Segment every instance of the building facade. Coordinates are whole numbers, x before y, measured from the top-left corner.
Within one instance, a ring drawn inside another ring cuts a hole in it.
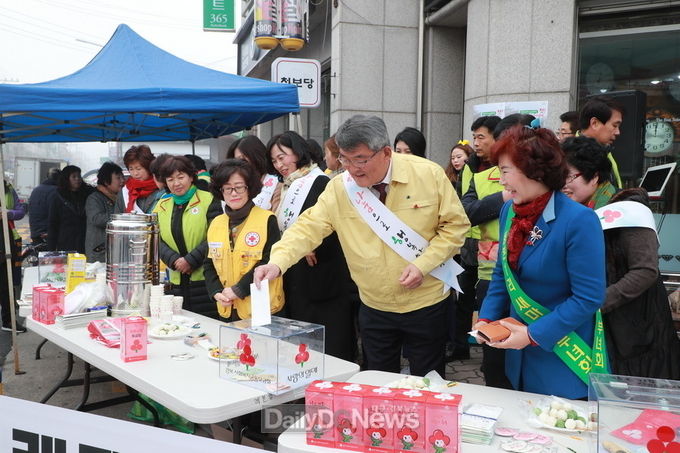
[[[300,52],[287,52],[279,47],[269,51],[255,49],[252,39],[252,0],[243,1],[244,21],[236,40],[239,45],[239,74],[269,79],[271,61],[280,56],[317,59],[322,65],[322,105],[301,113],[302,135],[323,141],[346,119],[356,113],[375,114],[385,119],[391,138],[407,125],[421,129],[427,138],[427,157],[445,166],[452,146],[460,139],[469,139],[474,105],[498,102],[523,101],[548,101],[548,116],[545,127],[558,129],[560,113],[577,109],[588,95],[634,90],[647,94],[641,120],[628,113],[623,122],[642,128],[646,143],[636,143],[630,152],[639,157],[633,171],[624,175],[627,185],[636,185],[647,166],[677,161],[680,150],[680,1],[668,0],[309,0],[309,42]],[[680,212],[677,171],[669,184],[663,210],[674,213]],[[283,118],[260,127],[258,133],[264,139],[289,128],[294,119]]]

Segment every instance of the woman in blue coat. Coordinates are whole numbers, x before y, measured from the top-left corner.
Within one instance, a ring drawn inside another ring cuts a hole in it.
[[[502,341],[492,342],[489,346],[506,349],[506,375],[516,390],[553,395],[574,399],[587,397],[588,372],[604,372],[606,368],[606,354],[601,346],[604,342],[598,310],[604,300],[606,288],[604,242],[598,218],[590,209],[571,200],[560,192],[567,174],[566,162],[555,135],[547,129],[523,127],[514,127],[492,149],[493,158],[501,170],[501,184],[512,193],[512,199],[505,204],[500,215],[500,255],[475,328],[500,319],[509,309],[511,317],[521,322],[517,325],[501,320],[502,325],[510,330],[510,336]]]

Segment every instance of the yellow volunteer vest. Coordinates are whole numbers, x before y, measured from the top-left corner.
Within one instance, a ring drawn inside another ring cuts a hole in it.
[[[269,217],[274,216],[273,212],[254,206],[246,219],[241,225],[232,251],[230,246],[229,217],[225,214],[216,217],[209,226],[207,234],[208,248],[208,257],[212,259],[216,271],[222,284],[226,288],[234,285],[261,260],[264,247],[267,241],[267,225]],[[269,282],[269,290],[272,313],[278,312],[284,306],[283,278],[279,277]],[[250,296],[243,299],[234,300],[234,305],[241,319],[251,318]],[[231,316],[231,307],[224,307],[221,303],[216,302],[219,315],[226,318]]]
[[[478,279],[490,280],[497,258],[499,235],[499,220],[495,219],[479,225],[480,235],[478,249]],[[480,200],[489,195],[502,191],[503,187],[500,183],[500,172],[497,166],[493,167],[473,175],[477,196]]]
[[[208,223],[207,218],[208,209],[213,199],[213,195],[206,191],[196,190],[184,211],[182,221],[182,230],[186,247],[188,251],[192,250],[205,240]],[[172,216],[174,205],[173,197],[167,197],[158,201],[153,211],[158,214],[159,229],[161,238],[169,247],[178,252],[178,247],[172,235]],[[170,268],[173,263],[164,263],[168,266],[170,273],[170,279],[171,283],[177,285],[181,283],[181,273]],[[191,281],[204,281],[203,265],[193,271],[190,277]]]

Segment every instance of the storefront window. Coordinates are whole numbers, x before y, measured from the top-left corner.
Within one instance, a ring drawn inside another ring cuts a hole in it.
[[[669,24],[667,15],[665,24],[654,27],[635,25],[648,25],[649,17],[640,17],[637,24],[633,18],[627,18],[633,28],[620,28],[622,17],[615,17],[608,20],[602,18],[582,20],[580,24],[578,88],[579,107],[587,96],[625,90],[639,90],[647,94],[644,163],[640,175],[648,166],[680,161],[680,64],[680,20],[675,24]],[[667,187],[664,200],[654,203],[654,210],[676,213],[680,212],[680,179],[677,169]],[[625,186],[637,186],[639,181],[629,178]]]

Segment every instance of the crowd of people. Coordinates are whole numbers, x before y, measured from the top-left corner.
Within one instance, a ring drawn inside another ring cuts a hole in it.
[[[402,357],[408,359],[411,374],[424,375],[433,369],[443,375],[446,361],[470,359],[470,331],[494,322],[511,332],[503,341],[483,342],[483,370],[487,385],[574,398],[586,398],[588,373],[599,372],[680,379],[680,346],[658,269],[657,238],[646,193],[641,189],[624,190],[610,149],[626,113],[617,102],[605,97],[588,100],[579,112],[565,112],[558,131],[547,130],[532,115],[483,116],[471,124],[471,141],[460,139],[452,147],[446,169],[427,159],[425,136],[409,126],[390,141],[385,124],[379,117],[357,115],[344,122],[322,146],[289,130],[273,137],[266,145],[254,135],[234,141],[225,160],[209,171],[197,156],[154,156],[148,145],[132,146],[123,158],[130,176],[125,182],[121,166],[106,162],[98,172],[96,189],[82,183],[79,167],[67,166],[36,189],[42,196],[30,201],[32,238],[46,240],[49,249],[84,252],[90,261],[105,261],[105,226],[112,213],[157,213],[160,230],[160,257],[168,268],[171,293],[183,296],[186,309],[228,322],[250,317],[250,284],[269,280],[272,314],[326,326],[326,353],[351,361],[360,360],[365,369],[400,372]],[[623,209],[634,220],[624,225],[606,225],[598,209]],[[463,292],[450,290],[456,278]]]

